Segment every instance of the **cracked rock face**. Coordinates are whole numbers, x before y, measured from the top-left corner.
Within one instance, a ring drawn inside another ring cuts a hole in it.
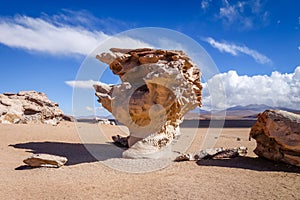
[[[259,156],[264,157],[271,160],[278,161],[282,161],[293,165],[300,166],[300,115],[284,111],[278,110],[267,110],[260,114],[256,123],[252,128],[250,133],[250,137],[254,138],[257,142],[257,146],[254,152]]]
[[[174,139],[180,134],[179,125],[182,121],[185,114],[197,106],[201,106],[201,92],[202,88],[200,80],[201,74],[197,65],[193,63],[189,57],[181,51],[173,50],[139,49],[118,49],[114,48],[111,51],[97,55],[97,59],[109,65],[112,72],[120,77],[122,83],[118,85],[114,85],[100,84],[94,85],[98,99],[102,106],[112,113],[117,120],[128,127],[130,132],[130,136],[128,140],[129,149],[123,153],[123,157],[132,158],[155,158],[164,157],[163,153]]]
[[[22,91],[16,94],[8,93],[0,94],[0,123],[15,124],[22,123],[20,124],[36,123],[40,123],[56,125],[62,120],[66,120],[70,121],[70,118],[64,115],[63,111],[59,109],[58,104],[49,100],[44,93],[33,91]]]

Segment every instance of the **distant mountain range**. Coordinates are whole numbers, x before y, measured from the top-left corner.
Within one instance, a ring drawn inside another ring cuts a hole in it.
[[[227,109],[227,111],[230,110],[251,110],[261,112],[265,110],[271,109],[282,110],[288,111],[291,112],[298,111],[296,110],[295,110],[283,107],[274,107],[268,106],[264,104],[249,104],[251,105],[243,106],[235,106]]]
[[[219,117],[225,114],[226,114],[226,119],[231,120],[229,119],[240,120],[251,119],[255,120],[256,119],[258,114],[266,110],[274,109],[277,110],[283,110],[296,113],[296,114],[300,114],[300,110],[295,110],[287,108],[281,107],[273,107],[262,104],[249,104],[251,105],[241,106],[237,106],[231,107],[227,109],[224,111],[209,111],[198,108],[198,107],[185,115],[185,119],[209,119],[213,116],[214,117]],[[88,116],[80,116],[75,118],[79,120],[79,121],[83,121],[89,119],[114,119],[113,115],[103,116],[98,116],[90,115]]]
[[[113,119],[114,118],[113,115],[101,116],[91,115],[88,115],[84,116],[77,116],[74,118],[79,119],[94,119],[98,118],[105,119]]]
[[[272,110],[270,109],[279,110],[283,110],[300,114],[300,110],[296,110],[282,107],[273,107],[262,104],[249,104],[251,105],[241,106],[235,106],[222,111],[209,111],[198,108],[195,109],[186,114],[185,118],[188,119],[210,119],[213,115],[213,117],[217,117],[223,115],[226,113],[226,119],[256,119],[258,114],[266,110]]]

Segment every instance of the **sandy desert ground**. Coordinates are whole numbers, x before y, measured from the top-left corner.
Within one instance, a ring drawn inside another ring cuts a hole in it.
[[[74,123],[64,122],[57,126],[45,125],[0,125],[0,175],[1,179],[0,186],[0,199],[300,199],[300,169],[285,164],[275,163],[256,157],[252,151],[255,147],[255,140],[248,141],[249,128],[224,128],[215,146],[231,147],[246,146],[249,150],[248,156],[223,160],[203,160],[197,163],[192,161],[172,163],[165,168],[153,172],[143,173],[131,173],[115,170],[102,164],[103,161],[99,161],[89,154],[82,143]],[[60,168],[27,168],[22,161],[33,153],[45,153],[64,156],[68,158],[68,163]],[[197,151],[208,128],[200,128],[188,152]],[[108,136],[117,134],[121,131],[116,126],[99,125]],[[192,128],[183,128],[185,132],[196,131]],[[81,123],[76,127],[79,129],[88,125]]]

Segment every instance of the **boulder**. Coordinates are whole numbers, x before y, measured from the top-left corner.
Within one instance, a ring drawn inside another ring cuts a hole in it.
[[[164,157],[163,152],[167,152],[168,147],[175,138],[180,135],[179,125],[182,121],[185,114],[189,111],[201,105],[201,94],[202,86],[200,81],[201,73],[198,67],[184,52],[176,50],[144,49],[122,49],[112,48],[110,52],[103,53],[96,56],[97,59],[109,65],[112,72],[120,77],[122,83],[118,85],[109,85],[102,83],[94,85],[98,99],[104,108],[111,112],[118,121],[128,127],[130,134],[128,141],[129,149],[123,153],[123,157],[130,158],[153,158]]]
[[[56,125],[63,120],[70,120],[71,118],[64,115],[63,111],[59,108],[57,103],[50,101],[44,93],[33,91],[22,91],[16,94],[8,93],[0,94],[0,123],[16,124],[19,123],[25,124],[30,123],[42,123]]]
[[[52,155],[46,154],[33,154],[32,156],[24,160],[23,162],[28,165],[32,167],[60,167],[64,165],[67,161],[67,158],[59,156]]]
[[[250,137],[255,139],[257,143],[257,148],[253,151],[259,156],[264,157],[271,160],[278,161],[282,161],[289,164],[293,165],[300,166],[300,115],[295,114],[290,112],[279,110],[267,110],[260,114],[259,115],[257,121],[252,128],[250,133]]]

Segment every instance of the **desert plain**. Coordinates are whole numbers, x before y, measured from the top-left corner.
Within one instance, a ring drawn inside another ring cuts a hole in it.
[[[250,128],[223,128],[215,147],[233,147],[244,146],[248,148],[248,154],[244,157],[239,157],[230,159],[177,162],[173,162],[161,169],[143,173],[131,173],[114,169],[93,157],[85,147],[78,130],[88,123],[62,122],[57,126],[42,124],[0,124],[0,169],[1,180],[0,185],[0,199],[300,199],[300,169],[286,164],[272,162],[256,156],[253,152],[256,145],[255,140],[249,141]],[[68,158],[66,165],[59,168],[31,168],[24,165],[23,160],[33,153],[45,153],[55,155],[64,156]],[[182,131],[187,133],[196,131],[196,135],[187,152],[193,152],[198,151],[208,128],[197,128],[183,127]],[[108,142],[111,135],[123,134],[119,126],[92,124],[101,128],[106,134]]]

